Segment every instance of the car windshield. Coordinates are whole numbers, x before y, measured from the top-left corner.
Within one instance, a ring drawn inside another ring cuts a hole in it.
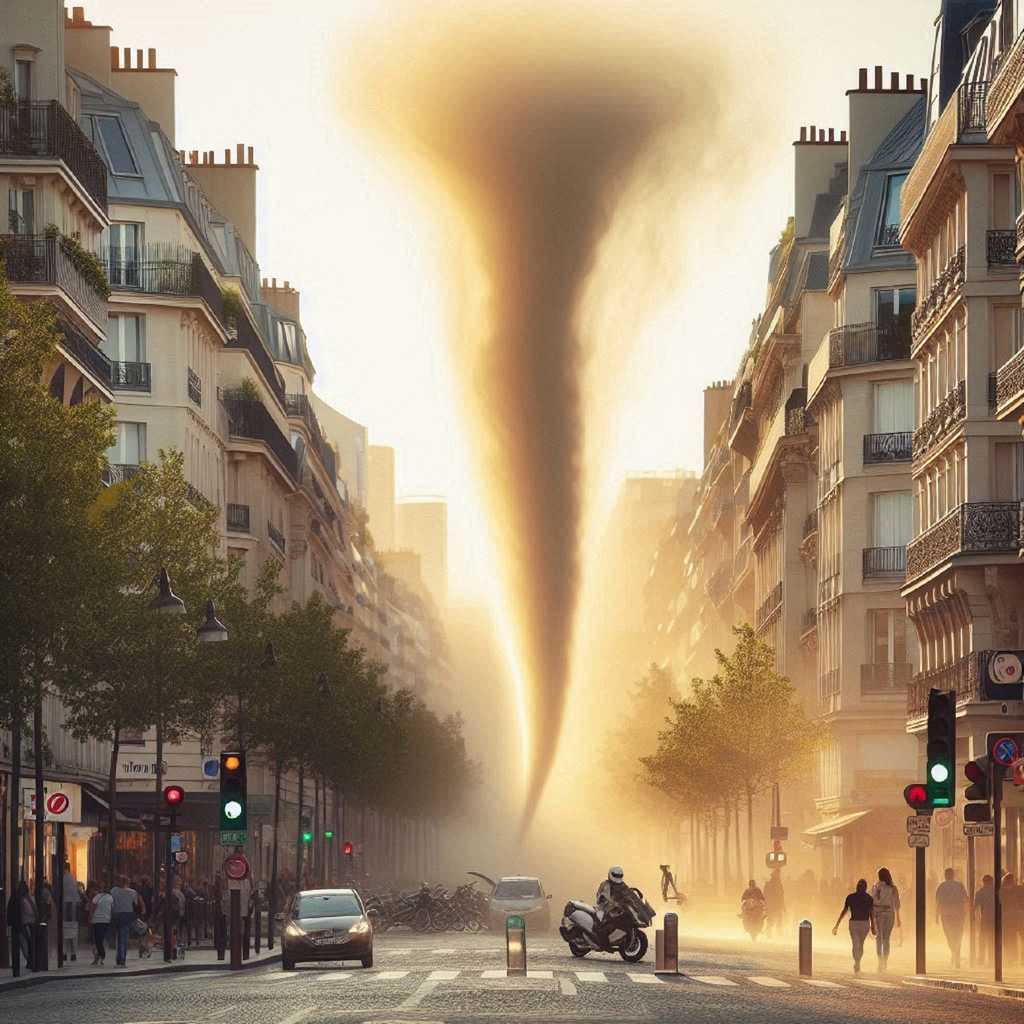
[[[293,914],[296,918],[301,919],[348,916],[357,916],[362,914],[362,909],[356,896],[351,893],[327,893],[314,895],[304,895],[297,898],[295,902]]]
[[[523,899],[538,898],[542,895],[539,881],[531,879],[507,879],[499,882],[496,887],[494,894],[494,899]]]

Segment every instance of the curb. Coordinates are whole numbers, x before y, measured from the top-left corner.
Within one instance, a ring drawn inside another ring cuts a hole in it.
[[[1024,988],[1010,986],[993,983],[985,983],[938,978],[932,978],[914,975],[903,979],[906,984],[924,987],[932,987],[979,994],[995,997],[1014,999],[1024,1001]]]
[[[0,983],[0,993],[10,990],[35,986],[51,982],[87,980],[103,978],[141,977],[175,973],[214,971],[230,971],[229,960],[200,963],[182,963],[171,966],[155,966],[128,972],[105,970],[94,973],[78,974],[63,974],[56,970],[29,975],[25,977]],[[243,961],[240,971],[280,962],[280,952],[273,955]]]

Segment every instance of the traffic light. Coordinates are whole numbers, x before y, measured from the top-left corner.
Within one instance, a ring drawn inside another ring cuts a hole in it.
[[[247,830],[247,785],[245,755],[237,752],[222,752],[220,756],[220,831],[229,831],[242,832]]]
[[[342,846],[342,852],[346,858],[351,858],[354,852],[354,844],[350,841],[345,841]]]
[[[966,788],[964,796],[966,801],[963,812],[964,821],[976,823],[989,822],[991,818],[991,762],[989,756],[983,756],[965,764],[964,773],[971,785]]]
[[[779,838],[772,841],[772,851],[766,855],[766,866],[773,868],[785,866],[787,862],[787,856],[782,847],[782,842]]]
[[[910,807],[916,811],[930,810],[932,807],[928,792],[928,787],[921,783],[914,783],[905,787],[903,793],[905,801]]]
[[[955,693],[933,690],[929,693],[926,754],[927,766],[926,782],[929,801],[932,807],[952,807],[955,803],[955,762],[956,744]]]
[[[175,811],[182,805],[185,795],[185,791],[181,786],[175,785],[167,785],[163,791],[163,798],[165,806],[171,811]]]
[[[304,830],[302,833],[302,842],[307,845],[311,844],[313,840],[313,832],[310,830]]]
[[[333,830],[324,830],[323,836],[325,840],[333,840],[335,834]]]

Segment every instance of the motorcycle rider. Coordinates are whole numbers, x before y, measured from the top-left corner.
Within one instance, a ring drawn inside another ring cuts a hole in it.
[[[624,881],[624,872],[621,866],[611,866],[608,872],[607,878],[600,883],[596,895],[596,906],[599,930],[604,940],[606,933],[605,925],[614,915],[617,910],[626,904],[628,889]]]
[[[751,879],[741,898],[741,916],[745,930],[749,933],[754,940],[761,929],[766,909],[766,900],[763,892],[757,885],[755,880]]]
[[[757,901],[763,904],[766,902],[763,891],[757,885],[755,879],[749,879],[748,886],[741,898],[741,905],[749,900],[753,901]]]

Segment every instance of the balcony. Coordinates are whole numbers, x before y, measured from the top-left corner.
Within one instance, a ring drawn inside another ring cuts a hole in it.
[[[987,102],[989,83],[981,81],[962,84],[958,91],[958,124],[959,134],[979,132],[986,133],[986,120]]]
[[[729,444],[732,449],[751,459],[756,453],[758,441],[757,424],[752,412],[752,386],[750,381],[745,381],[740,387],[732,403],[730,426],[731,431]]]
[[[817,609],[812,607],[806,610],[803,614],[801,622],[801,637],[805,636],[816,630],[817,626]]]
[[[907,692],[907,707],[908,717],[927,715],[929,691],[935,689],[944,692],[956,692],[958,704],[984,699],[981,672],[981,663],[985,658],[986,652],[973,652],[948,665],[918,673],[911,678]]]
[[[108,486],[112,486],[118,484],[131,480],[138,472],[140,468],[138,464],[109,464],[103,474],[103,483]]]
[[[868,465],[886,464],[911,461],[913,454],[913,432],[901,432],[863,435],[863,464]]]
[[[925,301],[917,307],[912,315],[912,337],[915,344],[923,338],[936,324],[942,320],[959,295],[965,280],[965,247],[961,246],[949,259],[944,269],[940,272]]]
[[[202,383],[201,379],[190,366],[187,370],[187,393],[190,400],[197,406],[201,407],[202,403]]]
[[[83,189],[103,212],[107,212],[107,166],[87,137],[67,111],[56,100],[43,103],[18,102],[0,110],[0,157],[56,159],[62,161]]]
[[[829,331],[829,367],[833,369],[876,362],[906,359],[910,358],[910,336],[908,324],[904,321],[881,327],[871,322],[842,326]]]
[[[807,515],[804,521],[802,532],[802,539],[805,540],[818,532],[818,516],[816,511],[813,511]]]
[[[268,536],[273,545],[283,554],[286,552],[286,539],[282,532],[275,527],[269,520],[267,523],[267,530]]]
[[[987,233],[987,259],[989,267],[1004,267],[1017,268],[1016,247],[1016,229],[989,229]]]
[[[732,562],[721,564],[705,583],[705,593],[714,605],[718,609],[725,603],[731,591],[732,581]]]
[[[228,532],[250,533],[250,506],[246,504],[228,503],[226,507],[226,524]]]
[[[112,364],[105,354],[76,328],[61,320],[57,325],[60,335],[59,346],[83,366],[105,387],[111,387]]]
[[[1001,410],[1004,416],[1007,411],[1019,408],[1024,398],[1024,348],[1022,348],[1002,365],[996,373],[994,404],[997,414]]]
[[[1021,534],[1021,501],[1004,502],[982,502],[961,504],[910,543],[907,548],[907,580],[913,580],[952,558],[960,556],[1019,554]]]
[[[110,375],[111,387],[116,390],[151,392],[151,364],[147,362],[110,361]]]
[[[922,425],[915,430],[913,437],[913,459],[918,460],[926,456],[928,452],[966,418],[966,388],[965,381],[960,381],[933,410]]]
[[[267,385],[271,389],[283,409],[285,402],[285,389],[270,352],[246,315],[235,317],[226,317],[225,321],[228,332],[228,349],[246,349],[255,361]]]
[[[990,87],[987,108],[987,126],[990,137],[1002,135],[1003,124],[1012,125],[1012,119],[1008,118],[1020,98],[1024,81],[1024,32],[1017,36],[1012,45],[1002,51],[999,57],[999,62]]]
[[[757,610],[756,619],[757,629],[761,629],[774,619],[781,610],[783,597],[783,585],[781,580],[769,593]]]
[[[100,334],[105,334],[107,317],[107,297],[93,281],[89,280],[76,263],[73,253],[73,243],[57,235],[9,235],[0,235],[0,256],[5,262],[7,280],[14,285],[50,286],[60,289],[66,302],[94,326]]]
[[[223,403],[228,415],[229,425],[229,437],[263,441],[281,463],[292,480],[297,483],[299,479],[299,471],[297,454],[262,403],[258,401],[242,397],[225,395]]]
[[[878,664],[861,664],[860,691],[862,696],[887,696],[897,694],[904,695],[911,680],[911,663],[880,663]]]
[[[895,546],[873,547],[864,549],[862,555],[863,578],[866,580],[884,578],[903,579],[906,572],[906,557],[907,549],[905,545]]]

